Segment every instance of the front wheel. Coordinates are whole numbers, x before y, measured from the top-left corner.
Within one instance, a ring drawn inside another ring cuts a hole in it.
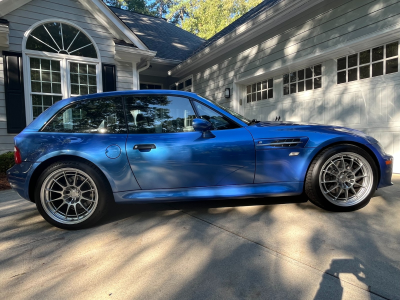
[[[57,227],[65,229],[80,229],[88,227],[92,225],[100,219],[106,212],[110,201],[110,191],[107,183],[100,172],[88,164],[75,161],[64,161],[50,165],[39,178],[35,193],[35,201],[39,211],[46,221]]]
[[[319,154],[313,161],[307,173],[305,185],[305,192],[313,203],[325,209],[333,211],[351,211],[359,209],[368,204],[376,189],[378,180],[377,169],[372,157],[364,150],[354,145],[337,145],[326,149]]]

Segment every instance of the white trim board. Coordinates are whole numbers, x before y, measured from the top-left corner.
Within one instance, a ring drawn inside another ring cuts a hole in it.
[[[352,54],[387,43],[398,40],[398,37],[400,33],[400,23],[393,26],[387,27],[381,30],[370,33],[348,42],[342,43],[326,49],[318,51],[312,54],[290,61],[290,59],[287,60],[288,62],[280,66],[266,70],[262,66],[254,71],[254,75],[243,77],[239,74],[235,76],[235,83],[244,85],[249,84],[259,79],[265,78],[265,76],[274,77],[285,73],[289,73],[312,65],[318,64],[324,61],[332,59],[337,59],[347,55]]]
[[[144,50],[148,50],[148,48],[127,26],[107,7],[105,3],[100,0],[78,0],[85,8],[88,11],[106,28],[118,39],[123,40],[128,43],[133,43],[140,49]],[[0,0],[0,18],[24,5],[30,2],[32,0]]]

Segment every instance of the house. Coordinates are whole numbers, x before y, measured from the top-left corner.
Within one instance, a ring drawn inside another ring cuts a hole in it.
[[[400,76],[399,72],[400,0],[266,0],[208,40],[204,41],[160,19],[108,7],[98,0],[12,0],[0,0],[0,48],[3,53],[0,82],[0,150],[12,149],[13,136],[51,103],[68,96],[99,91],[156,88],[189,90],[229,107],[251,119],[273,120],[277,117],[286,120],[342,125],[361,130],[377,138],[383,145],[387,152],[394,155],[394,172],[400,172]],[[61,26],[68,46],[60,44]],[[75,36],[80,39],[70,43]],[[38,43],[40,38],[48,40]]]

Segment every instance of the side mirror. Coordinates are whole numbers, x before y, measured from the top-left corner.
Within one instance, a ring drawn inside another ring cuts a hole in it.
[[[213,125],[208,121],[204,119],[201,119],[197,118],[193,120],[193,127],[195,131],[199,131],[202,132],[202,136],[205,138],[212,138],[216,137],[209,131],[213,129]]]

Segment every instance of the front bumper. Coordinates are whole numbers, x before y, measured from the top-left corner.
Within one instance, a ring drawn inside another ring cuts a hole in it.
[[[368,144],[367,146],[373,151],[377,159],[379,164],[380,178],[377,188],[381,188],[393,185],[392,181],[393,167],[393,156],[386,154],[384,150],[381,148],[379,144]]]
[[[27,200],[32,201],[29,197],[29,179],[32,173],[34,168],[33,169],[34,164],[30,162],[22,162],[21,164],[17,164],[8,170],[7,171],[7,177],[8,181],[13,189],[23,198]]]

